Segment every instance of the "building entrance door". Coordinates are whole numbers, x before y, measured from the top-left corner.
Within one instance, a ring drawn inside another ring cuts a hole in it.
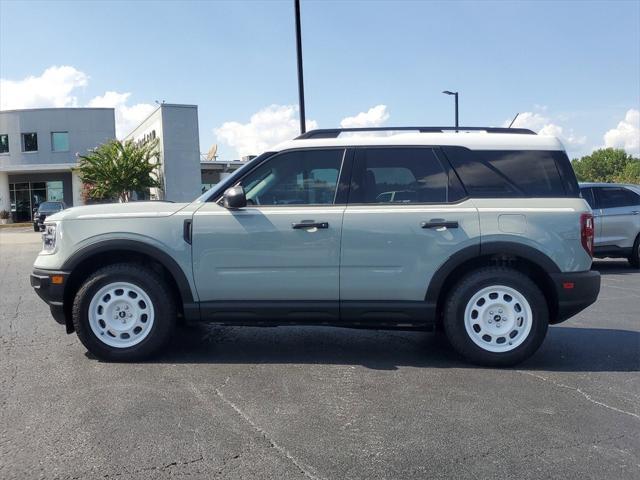
[[[28,222],[32,220],[31,199],[29,183],[19,183],[15,185],[15,190],[11,190],[12,197],[11,201],[12,205],[12,214],[13,212],[15,222]]]

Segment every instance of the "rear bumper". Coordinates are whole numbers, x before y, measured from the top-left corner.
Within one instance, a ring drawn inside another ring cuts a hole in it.
[[[551,323],[559,323],[575,315],[589,306],[596,301],[600,290],[600,273],[596,271],[589,271],[585,272],[563,273],[551,274],[552,279],[558,301],[558,311],[555,319],[552,319]]]
[[[30,283],[36,293],[43,301],[49,305],[53,318],[59,323],[68,327],[64,311],[64,291],[70,272],[34,269],[30,277]],[[62,277],[62,283],[58,284],[52,283],[52,276]]]

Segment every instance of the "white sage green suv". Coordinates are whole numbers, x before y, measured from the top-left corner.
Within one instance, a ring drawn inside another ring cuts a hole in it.
[[[594,229],[591,208],[581,197],[576,179],[560,141],[522,129],[474,128],[424,128],[314,130],[262,154],[191,204],[145,202],[72,208],[47,218],[42,250],[36,260],[30,283],[50,306],[54,318],[70,333],[75,331],[86,348],[100,359],[133,360],[150,356],[171,341],[176,321],[255,326],[294,325],[323,325],[366,328],[431,330],[441,325],[454,348],[470,361],[487,365],[513,365],[532,355],[543,341],[549,324],[561,322],[595,302],[600,289],[600,274],[591,271]]]

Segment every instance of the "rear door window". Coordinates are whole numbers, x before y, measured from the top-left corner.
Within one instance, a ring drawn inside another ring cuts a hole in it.
[[[592,209],[597,209],[596,204],[592,188],[581,188],[580,190],[582,198],[584,198]]]
[[[354,171],[354,180],[349,199],[349,203],[384,204],[446,203],[448,191],[448,176],[447,172],[431,148],[369,148],[357,150]]]
[[[632,206],[636,206],[640,205],[640,196],[628,189],[623,187],[600,187],[594,188],[600,208],[615,208]]]
[[[578,196],[578,191],[575,176],[566,174],[564,170],[558,168],[558,163],[567,161],[565,152],[529,150],[472,150],[462,147],[441,147],[456,171],[470,196],[478,197],[555,197]]]

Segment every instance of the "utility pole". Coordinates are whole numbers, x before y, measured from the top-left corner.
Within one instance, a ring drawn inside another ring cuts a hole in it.
[[[294,0],[295,12],[296,41],[297,59],[298,90],[299,96],[300,131],[302,134],[306,132],[306,118],[305,113],[304,90],[303,72],[302,51],[301,29],[300,10],[300,0]]]
[[[455,99],[455,127],[456,131],[457,131],[459,127],[459,123],[458,102],[458,92],[454,92],[446,90],[446,91],[441,92],[448,95],[453,95]]]

